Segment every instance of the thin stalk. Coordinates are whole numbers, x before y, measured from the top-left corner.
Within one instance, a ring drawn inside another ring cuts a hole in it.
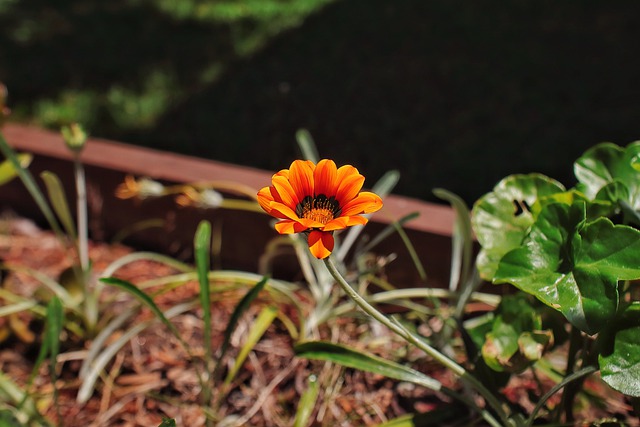
[[[570,377],[574,372],[577,361],[577,353],[582,346],[581,333],[579,329],[571,325],[569,348],[567,358],[567,363],[565,377]],[[564,410],[566,422],[573,422],[573,404],[575,396],[577,392],[575,385],[570,384],[565,387],[562,397],[560,407]]]
[[[84,272],[88,272],[89,268],[88,232],[87,196],[85,173],[83,166],[77,154],[76,153],[74,160],[74,171],[76,184],[77,198],[77,228],[80,264]]]
[[[528,427],[532,425],[538,413],[544,406],[549,398],[551,397],[562,388],[567,386],[577,380],[582,380],[587,376],[597,371],[597,367],[592,365],[584,368],[567,376],[559,383],[554,386],[541,397],[526,422],[525,426]]]
[[[413,344],[446,368],[450,370],[455,374],[460,377],[462,381],[468,384],[478,391],[483,397],[487,403],[498,415],[505,426],[510,426],[512,423],[509,417],[496,397],[477,379],[470,374],[461,366],[402,327],[399,323],[395,322],[388,318],[371,305],[350,286],[338,271],[330,257],[324,259],[327,268],[338,284],[349,297],[367,314],[387,327],[393,332],[410,343]],[[494,425],[495,420],[487,419],[488,413],[485,411],[480,411],[487,421]]]
[[[84,316],[87,322],[87,326],[92,333],[97,323],[98,310],[97,307],[97,296],[92,294],[93,287],[90,282],[90,266],[88,242],[88,228],[87,197],[85,172],[78,153],[74,153],[74,172],[76,188],[77,231],[78,245],[78,255],[80,263],[82,285],[83,289]]]

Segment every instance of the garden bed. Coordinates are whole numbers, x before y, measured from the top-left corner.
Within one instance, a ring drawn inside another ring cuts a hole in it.
[[[376,425],[407,414],[416,414],[414,425],[478,425],[479,414],[493,426],[515,413],[530,414],[535,423],[566,418],[588,425],[593,421],[632,425],[632,400],[603,384],[593,365],[582,367],[583,390],[565,406],[560,392],[541,399],[545,407],[536,407],[537,401],[563,377],[567,356],[580,351],[564,337],[569,328],[555,329],[544,362],[521,372],[517,359],[496,361],[517,373],[504,383],[479,360],[465,354],[479,354],[470,341],[474,333],[491,342],[488,332],[465,326],[463,334],[456,332],[464,320],[475,319],[496,307],[496,295],[472,296],[457,315],[447,303],[459,297],[445,292],[450,268],[452,210],[390,195],[384,208],[367,227],[364,242],[413,210],[435,220],[408,222],[409,245],[394,233],[343,270],[353,285],[383,311],[403,318],[396,326],[381,314],[379,319],[397,334],[366,317],[329,281],[307,264],[288,239],[281,252],[271,250],[277,236],[266,216],[255,212],[178,206],[171,196],[145,200],[115,198],[116,188],[127,175],[146,176],[168,185],[222,180],[255,188],[269,184],[269,173],[92,140],[82,158],[87,166],[92,237],[88,250],[92,264],[89,290],[98,285],[98,276],[113,278],[98,295],[97,325],[93,325],[71,304],[65,301],[64,332],[57,334],[61,348],[53,366],[58,380],[52,383],[50,365],[37,365],[37,352],[52,345],[45,339],[52,321],[34,307],[1,317],[0,352],[5,394],[7,377],[21,390],[28,390],[27,409],[31,403],[48,419],[63,426],[156,426],[169,416],[180,425],[201,426],[208,416],[218,426],[290,426],[307,400],[310,426]],[[50,299],[51,279],[65,288],[60,294],[73,296],[74,282],[69,272],[77,253],[51,232],[38,227],[39,214],[19,181],[3,187],[0,256],[6,266],[2,297],[8,304]],[[56,134],[14,125],[5,133],[15,149],[37,153],[30,173],[50,170],[61,176],[69,194],[73,194],[70,160]],[[132,233],[121,245],[118,232],[142,220],[158,217],[162,225]],[[470,395],[463,385],[465,367],[488,383],[469,383],[479,395]],[[137,252],[131,247],[149,249],[166,255],[145,255],[114,268],[114,264]],[[424,280],[408,255],[413,246],[431,276]],[[377,355],[394,366],[377,358],[374,367],[353,369],[354,352],[370,361]],[[122,317],[127,320],[108,333],[104,344],[91,330],[108,330],[112,320]],[[323,340],[331,349],[332,364],[319,356],[321,346],[307,340]],[[89,359],[96,365],[96,384],[90,382],[82,364]],[[202,225],[213,224],[215,245],[202,240]],[[377,301],[370,293],[376,284],[395,297]],[[202,253],[216,247],[211,268],[202,265]],[[244,345],[261,325],[265,327],[243,357]],[[592,344],[591,338],[572,328],[573,338]],[[509,314],[503,306],[487,324],[499,325],[498,317]],[[401,298],[389,283],[416,293]],[[507,399],[505,405],[491,401],[492,391]],[[214,367],[212,348],[223,355]],[[328,283],[331,291],[319,296],[322,283]],[[85,293],[82,308],[93,306]],[[260,279],[264,273],[272,276],[268,282]],[[37,367],[37,374],[30,383],[30,373]],[[121,343],[110,357],[108,350]],[[343,292],[354,292],[344,283]],[[339,274],[330,273],[340,285]],[[489,406],[496,414],[481,410]],[[265,313],[273,317],[261,322]],[[200,295],[206,288],[211,296]]]

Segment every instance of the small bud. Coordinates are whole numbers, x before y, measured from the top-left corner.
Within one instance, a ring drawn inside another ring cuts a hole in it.
[[[82,127],[77,123],[72,123],[70,126],[62,126],[61,133],[66,144],[69,149],[77,153],[81,151],[84,147],[88,136]]]
[[[146,178],[142,178],[138,180],[129,175],[125,177],[125,181],[116,188],[116,197],[123,199],[135,198],[144,199],[158,197],[165,195],[165,187],[159,182]]]
[[[189,206],[204,209],[219,208],[222,204],[224,199],[222,194],[212,189],[197,190],[189,187],[180,195],[176,198],[176,202],[180,205],[185,207]]]

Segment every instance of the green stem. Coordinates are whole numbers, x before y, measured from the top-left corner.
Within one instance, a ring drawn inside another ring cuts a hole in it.
[[[581,337],[581,333],[579,329],[573,326],[571,326],[570,338],[565,377],[570,377],[574,372],[577,360],[577,354],[582,344]],[[566,422],[573,422],[573,404],[575,396],[578,391],[574,383],[571,383],[566,386],[562,395],[561,403],[560,407],[564,410]]]
[[[538,413],[544,406],[549,398],[551,397],[562,388],[567,386],[575,381],[580,381],[592,373],[597,371],[597,367],[592,365],[584,368],[565,377],[561,382],[557,384],[541,397],[526,422],[525,426],[528,427],[532,425]]]
[[[463,381],[475,389],[485,400],[490,407],[498,414],[504,425],[508,426],[513,425],[508,415],[504,410],[500,402],[478,379],[473,376],[457,363],[426,343],[397,323],[388,318],[371,305],[350,286],[338,271],[330,257],[324,259],[327,268],[338,284],[349,297],[366,313],[373,318],[386,326],[393,332],[410,343],[414,345],[436,360],[440,364],[454,373]]]
[[[77,231],[78,241],[78,254],[82,278],[84,313],[88,328],[91,334],[93,334],[97,320],[98,313],[97,304],[97,295],[93,295],[93,287],[90,282],[91,278],[88,242],[88,223],[86,182],[84,169],[78,154],[74,153],[74,172],[76,188]]]

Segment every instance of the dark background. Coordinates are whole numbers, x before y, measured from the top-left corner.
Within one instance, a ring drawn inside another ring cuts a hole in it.
[[[14,119],[54,128],[77,119],[95,136],[270,170],[282,169],[299,156],[294,132],[303,127],[311,132],[322,156],[358,166],[371,186],[386,170],[400,169],[402,179],[394,192],[431,201],[433,187],[445,187],[472,202],[510,173],[541,172],[573,186],[572,162],[588,148],[604,140],[624,145],[639,138],[640,4],[637,0],[616,1],[484,0],[411,0],[265,1],[254,15],[235,17],[204,0],[202,9],[189,10],[190,1],[175,2],[187,8],[167,11],[152,1],[68,1],[20,0],[0,6],[0,79],[8,86]]]

